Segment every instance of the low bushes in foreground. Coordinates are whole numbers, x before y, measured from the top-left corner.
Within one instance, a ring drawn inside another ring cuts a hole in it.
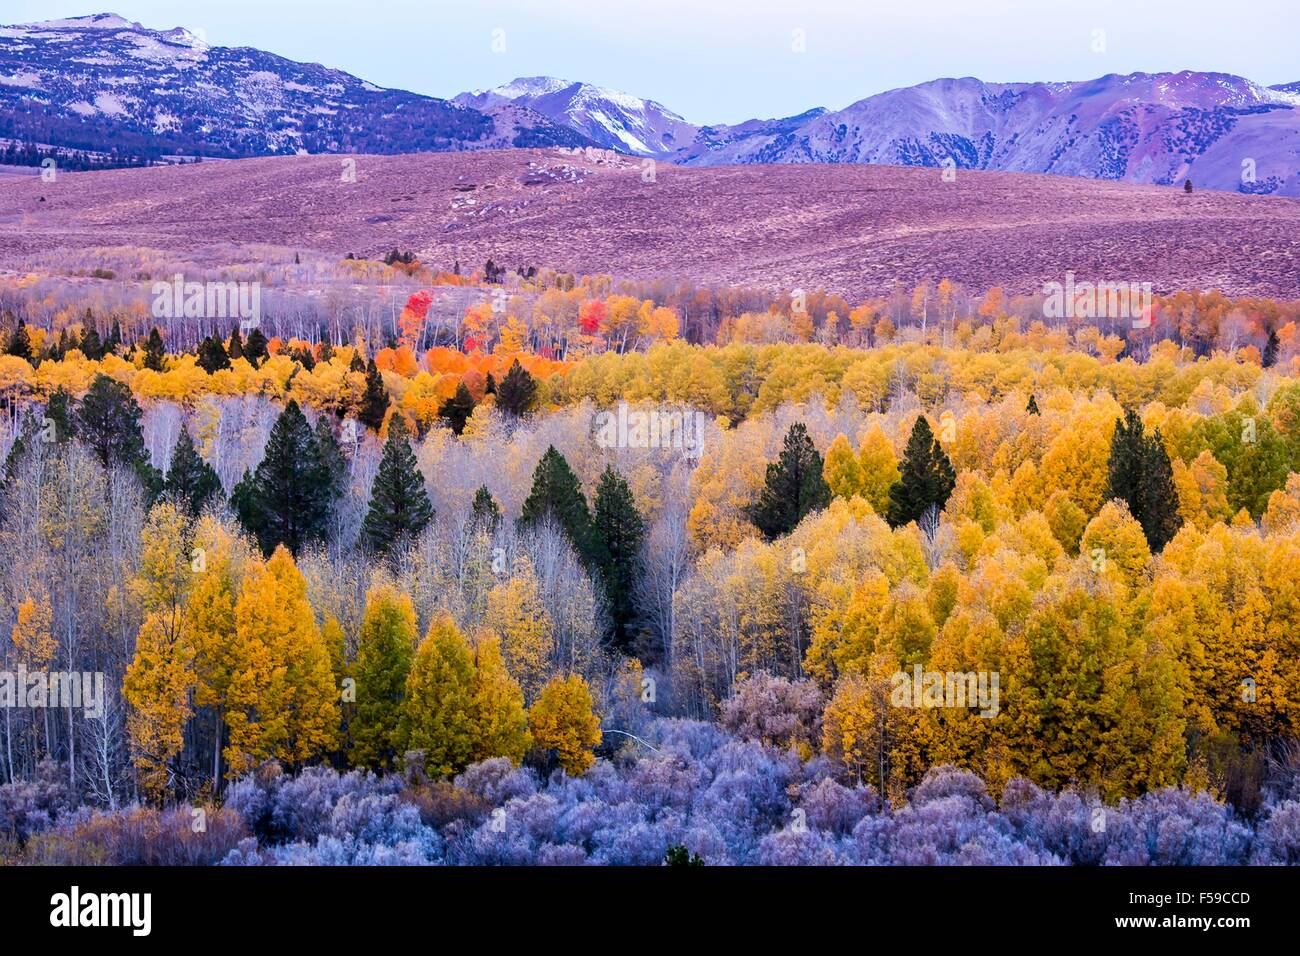
[[[1012,780],[995,801],[977,775],[950,767],[933,768],[902,806],[891,806],[872,788],[837,781],[829,762],[734,738],[714,725],[667,718],[651,724],[646,739],[576,778],[558,771],[546,779],[501,757],[474,764],[450,781],[405,781],[401,776],[313,767],[295,776],[267,766],[229,787],[222,808],[70,810],[55,790],[15,795],[0,787],[0,807],[23,806],[5,816],[8,861],[22,863],[295,865],[398,864],[491,865],[565,864],[655,865],[698,858],[708,865],[745,864],[778,865],[1220,865],[1300,863],[1300,800],[1278,799],[1248,821],[1208,794],[1169,788],[1110,806],[1074,789],[1052,794],[1024,780]]]

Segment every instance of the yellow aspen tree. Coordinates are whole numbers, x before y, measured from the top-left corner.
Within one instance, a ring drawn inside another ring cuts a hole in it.
[[[1293,472],[1289,475],[1285,488],[1272,492],[1261,520],[1261,526],[1264,533],[1269,535],[1290,532],[1300,521],[1300,473]]]
[[[805,670],[825,688],[830,688],[840,675],[853,673],[864,674],[870,658],[876,651],[881,615],[889,598],[888,582],[883,575],[873,574],[856,583],[846,606],[830,605],[819,609],[816,615],[812,639],[804,661]]]
[[[532,745],[522,690],[509,674],[502,656],[499,637],[485,633],[474,646],[474,671],[472,685],[472,708],[476,727],[470,761],[478,761],[495,757],[506,757],[518,766]]]
[[[900,478],[898,459],[888,438],[877,424],[859,438],[859,461],[863,495],[877,513],[883,515],[887,512],[889,504],[889,490]]]
[[[399,721],[398,736],[405,751],[422,751],[425,771],[430,777],[446,777],[458,772],[472,761],[477,727],[474,703],[474,662],[468,643],[449,615],[443,613],[433,622],[415,654],[406,683],[405,699]]]
[[[235,606],[239,577],[250,555],[248,546],[210,517],[203,517],[196,528],[191,564],[194,581],[185,610],[185,624],[187,639],[193,651],[193,667],[196,680],[194,702],[199,706],[213,709],[214,722],[213,785],[215,791],[220,786],[220,760],[222,736],[234,663],[233,652],[235,644]]]
[[[921,771],[908,751],[915,748],[914,738],[918,715],[916,711],[895,700],[896,675],[901,673],[897,660],[888,651],[871,655],[862,672],[847,674],[839,682],[823,713],[822,748],[827,757],[856,775],[857,779],[871,784],[893,801],[904,802],[908,786],[919,779]]]
[[[529,719],[535,746],[545,752],[554,752],[559,763],[566,773],[577,776],[586,772],[595,762],[592,750],[602,739],[599,719],[595,712],[589,685],[580,675],[570,674],[565,677],[555,677],[546,683],[529,712]]]
[[[254,562],[245,577],[235,609],[236,624],[233,675],[229,694],[227,763],[229,776],[238,777],[270,758],[295,766],[329,751],[336,743],[340,719],[338,694],[325,645],[306,595],[306,584],[288,551],[281,545],[266,563]]]
[[[191,665],[193,651],[183,637],[176,618],[163,611],[153,611],[147,615],[137,637],[135,657],[126,670],[123,685],[124,697],[129,706],[126,723],[133,759],[142,789],[152,800],[162,801],[172,782],[172,763],[184,747],[184,728],[191,715],[190,699],[195,683]]]
[[[823,476],[833,495],[847,499],[857,496],[862,496],[864,491],[862,469],[846,436],[841,433],[836,437],[827,450],[823,468]]]
[[[321,626],[321,636],[328,653],[332,672],[340,679],[350,676],[351,663],[347,660],[346,645],[346,639],[342,626],[334,615],[327,613]]]
[[[526,558],[517,560],[511,579],[492,588],[488,595],[486,618],[487,626],[500,637],[504,660],[510,674],[523,690],[526,700],[532,702],[551,672],[555,644],[552,621],[541,599],[540,590],[531,562]]]
[[[399,592],[391,583],[379,583],[367,592],[365,616],[360,630],[354,676],[356,683],[356,707],[349,725],[350,736],[349,761],[353,766],[379,768],[391,766],[399,751],[398,725],[418,629],[415,611],[410,597]]]
[[[1119,574],[1119,579],[1131,587],[1137,584],[1139,576],[1144,572],[1152,556],[1141,526],[1131,515],[1125,503],[1117,499],[1108,502],[1088,525],[1081,539],[1081,556],[1095,573],[1107,576]]]
[[[19,661],[32,671],[48,669],[58,649],[58,643],[52,632],[52,612],[48,595],[41,589],[34,597],[30,595],[20,602],[16,610],[16,622],[11,632],[11,638]],[[50,734],[50,719],[49,710],[45,709],[42,715],[45,728],[45,746],[48,753]],[[20,698],[27,692],[27,687],[18,687],[17,692]],[[33,733],[35,725],[35,719],[33,714]]]
[[[20,602],[16,610],[16,622],[11,631],[11,638],[19,660],[25,663],[30,670],[39,670],[47,668],[59,646],[52,634],[52,613],[48,595],[41,592],[34,596],[30,595]]]
[[[124,676],[123,693],[129,708],[126,721],[133,761],[140,776],[140,785],[151,799],[162,800],[172,780],[172,762],[183,750],[185,726],[192,714],[191,694],[196,683],[191,663],[195,652],[185,633],[183,604],[193,583],[190,525],[178,508],[165,502],[152,508],[141,534],[141,557],[139,574],[128,584],[146,614],[136,640],[135,655]]]

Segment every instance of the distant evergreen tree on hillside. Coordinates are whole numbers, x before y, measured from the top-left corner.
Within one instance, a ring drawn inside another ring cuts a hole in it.
[[[164,371],[166,351],[161,335],[157,327],[153,327],[147,338],[144,350],[144,367],[158,372]]]
[[[208,336],[203,339],[197,351],[196,364],[210,374],[223,369],[227,369],[231,367],[230,357],[220,339],[214,336]]]

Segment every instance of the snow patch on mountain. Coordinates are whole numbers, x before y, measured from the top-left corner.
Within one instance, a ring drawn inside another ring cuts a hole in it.
[[[642,155],[663,155],[671,153],[693,139],[698,128],[661,104],[612,89],[553,77],[518,77],[499,87],[460,94],[452,100],[459,104],[482,109],[507,103],[524,106],[580,133],[604,147]]]

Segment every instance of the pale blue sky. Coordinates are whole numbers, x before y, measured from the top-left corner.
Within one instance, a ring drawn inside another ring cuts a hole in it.
[[[518,76],[544,74],[579,79],[657,100],[694,122],[736,122],[747,118],[790,115],[818,105],[836,109],[873,93],[942,76],[975,76],[988,80],[1066,80],[1137,71],[1210,70],[1243,75],[1267,85],[1300,80],[1295,38],[1300,35],[1300,0],[1185,0],[1095,0],[1086,3],[1069,0],[804,0],[466,0],[103,0],[104,8],[87,8],[94,0],[4,0],[0,21],[16,23],[110,11],[153,28],[200,27],[213,45],[254,46],[285,56],[343,69],[381,85],[448,97],[464,90],[494,86]],[[793,51],[795,30],[804,30],[806,52]],[[504,52],[493,52],[494,30],[504,30]],[[1093,51],[1097,30],[1104,31],[1104,52]]]

